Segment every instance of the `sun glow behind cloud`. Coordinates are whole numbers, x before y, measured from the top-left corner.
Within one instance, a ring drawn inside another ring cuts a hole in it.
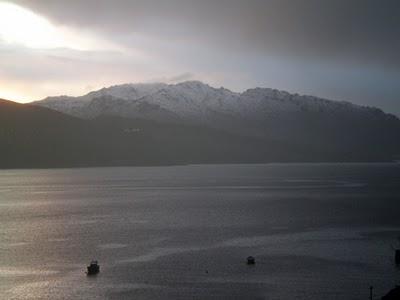
[[[9,45],[14,45],[37,49],[68,48],[78,50],[96,50],[98,49],[117,50],[118,47],[88,33],[72,31],[68,28],[54,25],[45,18],[27,9],[9,2],[0,2],[0,41]]]
[[[51,23],[45,19],[28,10],[13,4],[5,2],[0,2],[0,37],[5,43],[21,45],[32,48],[50,48],[67,46],[68,44],[63,38],[63,37]]]
[[[104,79],[95,77],[88,82],[76,83],[83,78],[79,75],[86,72],[81,67],[97,72],[105,69],[104,65],[109,64],[107,57],[130,55],[134,58],[140,55],[134,52],[128,54],[124,48],[89,31],[54,24],[44,17],[30,10],[18,5],[0,0],[0,60],[0,98],[23,102],[37,100],[49,95],[63,93],[80,95],[89,83],[95,86],[104,85]],[[67,78],[65,74],[70,74],[71,68],[75,69],[76,74]],[[33,74],[38,74],[28,81],[27,77]],[[48,74],[44,79],[43,74]]]

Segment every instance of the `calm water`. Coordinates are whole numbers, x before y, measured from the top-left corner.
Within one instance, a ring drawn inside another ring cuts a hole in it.
[[[369,299],[369,285],[374,285],[375,299],[379,298],[400,280],[400,271],[394,267],[392,244],[396,245],[400,230],[400,164],[274,164],[270,165],[243,165],[69,169],[47,170],[0,170],[0,298],[5,299],[359,299]],[[102,272],[96,277],[87,277],[84,273],[86,265],[93,258],[99,259]],[[247,266],[244,261],[249,254],[256,256],[256,266]]]

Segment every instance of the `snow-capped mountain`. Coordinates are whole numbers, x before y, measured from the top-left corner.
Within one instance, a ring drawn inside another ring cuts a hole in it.
[[[61,96],[57,97],[49,97],[41,101],[34,102],[34,104],[46,107],[81,118],[95,118],[101,115],[108,115],[159,120],[170,120],[204,124],[214,124],[221,120],[236,119],[259,121],[285,116],[301,115],[307,113],[318,113],[326,115],[350,114],[368,117],[390,117],[378,109],[360,106],[345,102],[332,101],[309,96],[302,96],[268,88],[260,88],[250,89],[242,93],[236,93],[224,88],[215,88],[197,81],[189,81],[176,84],[153,83],[149,84],[128,84],[113,86],[89,93],[80,97]]]
[[[224,132],[230,136],[242,137],[258,149],[256,153],[262,157],[262,153],[286,153],[291,160],[300,161],[306,159],[339,160],[337,159],[369,161],[397,157],[400,152],[400,119],[373,107],[365,107],[342,101],[333,101],[310,96],[304,96],[268,88],[254,88],[241,93],[236,93],[224,88],[215,88],[197,81],[190,81],[176,84],[155,83],[151,84],[127,84],[114,86],[91,92],[81,97],[50,97],[32,104],[45,107],[83,119],[94,120],[104,116],[122,118],[126,120],[141,120],[176,126],[199,126],[213,132]],[[219,147],[217,142],[212,147]],[[230,152],[229,148],[221,151]]]
[[[256,88],[247,90],[242,93],[236,93],[224,88],[215,88],[197,81],[189,81],[176,84],[153,83],[149,84],[131,84],[117,85],[91,92],[81,97],[70,97],[66,96],[50,97],[33,103],[84,119],[93,119],[103,115],[175,123],[200,125],[224,130],[237,134],[255,137],[267,137],[282,140],[314,140],[323,141],[330,137],[329,132],[335,132],[334,138],[337,138],[344,126],[367,129],[376,130],[382,122],[398,121],[396,117],[385,113],[376,108],[365,107],[342,101],[333,101],[310,96],[304,96],[268,88]]]

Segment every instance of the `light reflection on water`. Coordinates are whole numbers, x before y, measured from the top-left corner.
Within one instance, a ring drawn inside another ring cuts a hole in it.
[[[234,298],[259,299],[364,299],[370,284],[374,285],[377,295],[381,295],[396,283],[398,272],[394,267],[392,248],[400,231],[400,167],[395,164],[309,164],[279,165],[250,165],[200,166],[39,170],[9,170],[0,172],[0,295],[5,299],[194,299],[230,299]],[[87,278],[84,273],[86,265],[93,258],[100,260],[101,272],[96,278]],[[243,262],[248,255],[255,255],[258,263],[251,269]]]

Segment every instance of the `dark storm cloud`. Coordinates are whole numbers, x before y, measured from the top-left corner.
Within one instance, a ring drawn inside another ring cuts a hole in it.
[[[145,1],[139,0],[128,1],[90,0],[83,1],[22,0],[14,1],[48,17],[55,22],[70,26],[82,27],[101,32],[122,43],[130,44],[129,34],[146,34],[155,38],[171,40],[185,40],[211,44],[228,50],[266,55],[276,55],[316,60],[328,60],[336,62],[372,65],[400,69],[400,1],[392,0],[337,0],[333,1],[323,0],[263,0],[196,0]]]

